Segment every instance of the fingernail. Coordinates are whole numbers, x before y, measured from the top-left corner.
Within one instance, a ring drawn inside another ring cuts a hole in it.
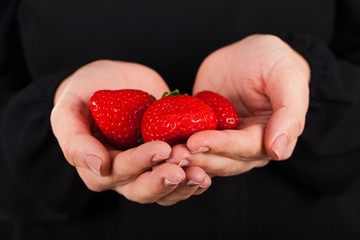
[[[86,161],[88,165],[89,168],[96,174],[100,176],[100,169],[102,161],[101,158],[98,157],[94,155],[88,155],[86,159]]]
[[[202,153],[206,152],[210,150],[208,147],[200,147],[198,150],[190,152],[193,154],[198,153]]]
[[[188,160],[184,159],[180,161],[179,166],[182,167],[188,166],[190,163]]]
[[[166,178],[164,180],[164,185],[167,187],[173,187],[179,184],[181,182],[173,182]]]
[[[168,158],[169,158],[169,156],[163,157],[165,156],[154,155],[152,159],[153,162],[156,163],[160,162]]]
[[[191,180],[188,180],[186,184],[187,184],[187,186],[191,187],[198,186],[200,183],[195,182]]]
[[[200,184],[199,187],[200,188],[204,189],[209,187],[211,183],[211,179],[209,183],[209,181],[210,180],[205,178]]]
[[[281,160],[285,150],[288,144],[288,140],[285,134],[278,136],[273,143],[271,147],[277,158],[277,159],[274,160]]]
[[[205,185],[201,185],[200,183],[199,188],[203,188],[202,189],[209,187]]]

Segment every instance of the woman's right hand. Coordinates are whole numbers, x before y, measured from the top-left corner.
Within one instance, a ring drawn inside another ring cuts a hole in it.
[[[158,98],[165,92],[169,90],[163,79],[153,70],[140,64],[106,60],[101,60],[90,63],[79,69],[60,84],[55,94],[54,105],[51,116],[51,122],[52,128],[67,161],[76,168],[80,176],[89,189],[95,191],[115,190],[130,200],[142,203],[149,203],[156,202],[162,205],[170,205],[194,195],[201,194],[211,185],[211,178],[200,168],[195,166],[184,169],[175,164],[163,162],[171,155],[171,147],[164,142],[159,141],[146,143],[134,148],[124,151],[117,150],[108,145],[103,143],[97,133],[97,129],[89,110],[89,101],[95,91],[103,89],[139,89],[147,92]]]

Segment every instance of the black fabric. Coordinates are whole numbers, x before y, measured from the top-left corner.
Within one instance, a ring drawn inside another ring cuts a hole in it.
[[[360,239],[360,233],[360,126],[360,2],[356,0],[311,0],[297,1],[293,0],[195,1],[121,1],[69,0],[55,1],[33,0],[2,0],[0,4],[0,112],[1,116],[0,181],[0,239],[7,239],[232,239],[312,239]],[[173,89],[178,88],[183,92],[190,92],[198,68],[204,58],[213,51],[223,46],[239,40],[252,33],[268,33],[278,35],[307,59],[311,67],[310,102],[305,129],[291,158],[283,162],[272,162],[266,166],[238,176],[214,179],[211,188],[206,192],[170,207],[162,207],[155,204],[143,205],[129,201],[113,192],[94,193],[87,189],[78,176],[75,169],[66,162],[51,131],[49,119],[55,89],[62,80],[78,67],[98,59],[114,59],[141,63],[158,71]]]

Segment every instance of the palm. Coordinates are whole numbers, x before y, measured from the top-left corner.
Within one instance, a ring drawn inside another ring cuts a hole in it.
[[[222,81],[216,81],[208,80],[211,82],[209,90],[219,93],[229,99],[234,105],[240,120],[240,124],[238,129],[244,128],[248,126],[257,124],[264,125],[268,120],[272,113],[272,108],[271,103],[268,98],[264,92],[262,92],[263,86],[254,86],[252,83],[260,80],[252,79],[254,77],[250,76],[247,78],[245,78],[241,81],[234,79],[228,79],[219,84]],[[198,91],[195,87],[194,92]]]
[[[222,50],[217,52],[204,61],[199,71],[193,90],[194,93],[198,92],[205,89],[220,93],[231,101],[235,107],[240,120],[240,123],[237,129],[246,129],[250,131],[256,131],[256,135],[264,137],[265,127],[272,114],[272,106],[268,96],[266,95],[264,82],[260,75],[262,75],[260,66],[257,67],[258,62],[244,61],[241,63],[234,64],[236,57],[230,58],[228,57],[233,49],[231,47],[227,47]],[[264,149],[261,149],[262,154],[264,154]]]
[[[205,59],[198,72],[193,90],[194,94],[203,90],[211,90],[219,93],[228,98],[234,105],[240,118],[240,124],[237,130],[211,131],[195,134],[187,141],[187,146],[192,153],[199,149],[210,149],[209,154],[193,156],[193,161],[202,165],[207,172],[216,175],[225,175],[238,174],[257,166],[263,166],[269,159],[285,159],[290,156],[303,127],[308,101],[308,90],[309,68],[307,62],[297,53],[281,40],[273,36],[265,35],[253,35],[233,44],[217,50]],[[224,163],[221,166],[219,159]]]
[[[157,202],[163,205],[170,205],[187,198],[194,194],[201,194],[210,186],[211,180],[201,168],[195,167],[184,169],[174,164],[158,164],[170,156],[171,147],[164,142],[150,142],[124,151],[120,151],[103,144],[101,134],[92,119],[89,109],[89,100],[95,91],[103,89],[140,89],[149,93],[158,99],[164,91],[170,91],[161,77],[154,71],[140,64],[100,60],[89,64],[81,68],[61,83],[56,92],[55,101],[55,106],[52,112],[51,120],[54,133],[58,140],[64,154],[69,163],[76,167],[80,176],[89,189],[96,191],[114,190],[131,200],[143,203]],[[181,182],[186,180],[196,184],[189,186]]]

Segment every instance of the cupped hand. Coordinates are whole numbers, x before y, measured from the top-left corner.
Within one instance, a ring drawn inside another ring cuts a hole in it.
[[[185,145],[176,146],[168,162],[179,163],[183,161],[183,165],[200,166],[208,173],[215,176],[226,176],[238,174],[248,171],[253,168],[265,166],[271,160],[284,160],[291,156],[299,136],[303,131],[309,100],[309,89],[310,69],[306,60],[278,37],[271,35],[259,35],[249,36],[240,41],[217,50],[206,58],[199,69],[193,89],[194,94],[203,90],[211,90],[219,93],[227,98],[234,104],[240,119],[240,125],[236,130],[208,131],[199,132],[191,136]]]
[[[131,200],[142,203],[148,203],[157,202],[162,205],[170,205],[196,194],[201,194],[210,186],[211,181],[207,174],[200,168],[195,166],[184,169],[177,165],[163,162],[171,155],[171,147],[164,142],[152,142],[124,151],[117,150],[106,144],[101,137],[89,110],[89,101],[95,91],[103,89],[139,89],[147,92],[159,99],[164,91],[170,91],[161,77],[153,70],[140,64],[106,60],[100,60],[88,64],[79,69],[61,83],[56,92],[54,99],[54,106],[51,116],[51,122],[52,128],[67,161],[76,168],[80,176],[89,189],[95,191],[114,190]]]

